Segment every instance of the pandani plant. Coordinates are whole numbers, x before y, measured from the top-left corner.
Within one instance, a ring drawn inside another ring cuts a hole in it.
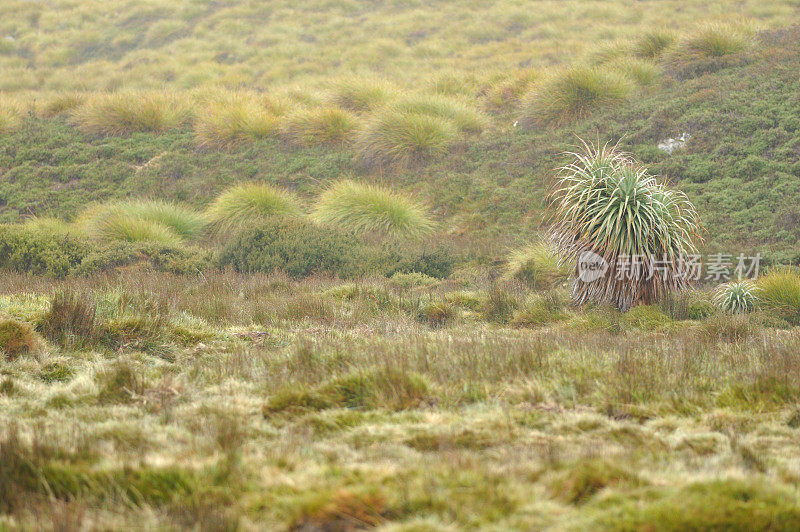
[[[697,253],[701,227],[695,208],[684,193],[658,181],[641,165],[614,145],[594,146],[582,141],[584,150],[578,153],[567,153],[573,160],[559,170],[550,198],[553,208],[551,237],[563,260],[576,264],[575,277],[571,283],[572,297],[577,304],[591,302],[611,304],[623,312],[638,304],[651,304],[667,293],[685,289],[692,280],[689,257]],[[579,275],[582,259],[589,252],[605,261],[607,269],[596,278]]]

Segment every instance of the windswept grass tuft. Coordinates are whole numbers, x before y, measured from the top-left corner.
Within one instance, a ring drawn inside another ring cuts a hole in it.
[[[633,47],[634,54],[638,57],[646,59],[655,59],[659,57],[675,42],[676,38],[674,33],[666,29],[654,29],[645,32],[638,37],[635,41]]]
[[[392,110],[385,110],[370,119],[356,140],[356,150],[359,158],[366,166],[396,165],[401,166],[419,163],[429,158],[446,153],[458,136],[458,130],[450,120],[436,116]]]
[[[376,109],[391,100],[395,94],[395,89],[387,82],[375,79],[351,77],[335,83],[330,94],[327,99],[331,104],[347,110],[360,113]]]
[[[423,207],[405,195],[373,185],[363,184],[348,180],[337,182],[323,193],[317,203],[313,216],[317,222],[337,227],[360,234],[377,233],[401,237],[418,238],[431,232],[436,225]]]
[[[662,74],[661,68],[655,63],[649,60],[634,58],[622,58],[609,63],[607,66],[633,82],[638,86],[645,87],[653,85],[659,78]]]
[[[778,268],[757,280],[758,293],[764,307],[773,310],[792,324],[800,324],[800,276],[796,271],[785,268]]]
[[[566,281],[572,272],[571,265],[560,260],[558,253],[553,247],[545,242],[537,242],[511,252],[507,260],[506,273],[507,278],[519,279],[533,289],[546,289]]]
[[[750,41],[748,34],[744,30],[730,25],[716,24],[710,24],[702,27],[695,33],[690,35],[681,42],[677,51],[679,57],[686,60],[716,58],[742,51],[747,48]]]
[[[624,101],[632,91],[632,83],[613,69],[606,66],[592,67],[579,66],[556,73],[534,86],[533,90],[526,96],[522,104],[520,122],[526,127],[562,125],[588,116],[597,109],[614,105]]]
[[[284,138],[295,144],[308,146],[318,144],[342,144],[349,141],[359,122],[352,113],[336,107],[327,107],[312,109],[302,109],[286,117],[281,127],[281,132]]]
[[[132,242],[151,241],[169,244],[179,243],[183,239],[192,239],[201,235],[205,229],[206,221],[202,215],[184,207],[168,202],[153,200],[136,200],[115,202],[90,207],[80,217],[77,223],[89,236],[109,241],[118,240]]]
[[[239,93],[229,94],[221,100],[211,102],[205,110],[198,116],[195,126],[195,134],[198,144],[202,147],[210,147],[222,149],[232,149],[242,144],[268,138],[276,133],[278,126],[277,113],[282,111],[282,107],[270,106],[268,102],[249,94]]]
[[[160,92],[120,92],[116,93],[97,94],[87,98],[82,105],[73,109],[72,114],[74,123],[87,134],[99,136],[124,136],[139,132],[161,133],[165,131],[183,125],[191,118],[191,108],[184,99],[175,94]]]
[[[246,224],[259,221],[275,215],[290,216],[299,215],[302,211],[300,202],[292,193],[264,183],[247,183],[234,186],[226,190],[211,203],[206,211],[206,215],[217,231],[228,231],[242,226]]]
[[[420,96],[413,98],[405,99],[392,106],[395,110],[405,113],[413,113],[438,117],[451,121],[458,130],[463,133],[480,133],[486,125],[487,118],[471,107],[457,100],[440,96]]]
[[[85,94],[77,92],[64,92],[55,95],[48,99],[44,104],[39,114],[45,118],[50,118],[71,112],[83,104],[86,98]]]
[[[27,354],[35,351],[39,344],[37,337],[31,326],[24,322],[14,319],[4,319],[0,318],[0,352],[11,361],[21,355]]]
[[[8,134],[17,131],[21,126],[23,122],[23,112],[21,108],[17,103],[10,101],[0,101],[0,135]]]

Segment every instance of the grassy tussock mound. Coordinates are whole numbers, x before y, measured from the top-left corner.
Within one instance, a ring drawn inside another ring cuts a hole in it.
[[[20,106],[16,103],[12,101],[0,101],[0,135],[10,134],[18,130],[22,126],[23,120],[23,112]]]
[[[431,116],[449,120],[461,133],[481,133],[487,124],[487,118],[463,102],[440,96],[418,96],[418,97],[406,99],[395,104],[393,108],[400,112]]]
[[[139,132],[162,133],[186,123],[191,117],[191,108],[184,99],[176,94],[160,92],[119,92],[121,93],[98,94],[87,98],[83,104],[73,108],[72,115],[74,123],[87,134],[99,136],[124,136]]]
[[[133,201],[116,202],[92,207],[83,213],[77,223],[80,228],[93,238],[109,241],[123,241],[134,242],[149,241],[167,244],[177,244],[186,239],[198,238],[205,230],[206,222],[202,215],[184,207],[168,202],[153,200],[137,200]]]
[[[358,120],[351,112],[335,107],[323,107],[312,109],[302,109],[286,117],[281,127],[282,136],[294,144],[305,146],[320,144],[326,144],[341,145],[348,141],[358,126]]]
[[[329,103],[352,112],[362,113],[376,109],[388,102],[395,96],[396,89],[387,82],[380,80],[354,77],[342,80],[334,84],[333,88],[327,99]]]
[[[282,107],[273,105],[270,101],[261,100],[252,95],[240,93],[234,93],[219,101],[213,101],[209,103],[204,111],[198,115],[195,125],[195,134],[197,142],[201,147],[208,147],[222,149],[231,149],[243,144],[267,138],[275,134],[278,128],[278,113],[282,111]]]
[[[11,360],[15,359],[19,356],[34,352],[39,347],[39,339],[31,326],[21,321],[13,319],[6,319],[0,318],[0,352],[7,358]]]
[[[293,216],[301,213],[301,205],[296,196],[289,192],[267,184],[259,183],[249,183],[235,186],[226,190],[215,199],[209,206],[206,212],[207,217],[217,231],[224,232],[274,216]]]
[[[373,185],[362,184],[349,180],[344,180],[333,185],[320,196],[312,217],[319,223],[337,227],[360,234],[376,233],[394,236],[417,238],[430,233],[436,225],[423,207],[405,195]]]

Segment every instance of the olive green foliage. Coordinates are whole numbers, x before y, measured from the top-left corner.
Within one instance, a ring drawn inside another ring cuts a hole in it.
[[[90,250],[89,243],[72,234],[52,232],[35,227],[20,225],[6,225],[0,227],[0,268],[46,275],[57,277],[63,277],[75,269]]]
[[[38,348],[39,344],[37,337],[31,326],[19,320],[0,318],[0,352],[7,358],[11,360],[15,359],[19,356],[34,352]]]
[[[505,270],[507,277],[520,280],[535,290],[546,289],[558,284],[566,282],[572,272],[572,265],[561,260],[556,250],[548,242],[536,242],[512,251],[508,257]]]
[[[58,291],[51,299],[49,307],[38,323],[38,328],[44,336],[53,342],[64,347],[78,347],[90,345],[97,339],[99,332],[99,327],[96,316],[96,310],[93,304],[87,296],[69,289]]]
[[[198,116],[195,122],[195,135],[197,143],[202,147],[225,149],[232,149],[242,145],[270,137],[278,131],[278,119],[274,108],[261,101],[253,95],[242,93],[234,93],[219,101],[212,101]]]
[[[637,304],[655,303],[664,293],[685,289],[689,276],[682,258],[696,252],[699,236],[699,220],[694,207],[683,192],[669,188],[659,182],[634,160],[611,146],[595,147],[585,145],[585,152],[571,154],[573,161],[561,169],[553,194],[554,208],[552,232],[556,246],[564,257],[577,263],[582,254],[589,252],[601,256],[609,267],[603,276],[590,282],[576,281],[573,285],[573,297],[579,305],[591,301],[611,304],[624,311]],[[639,257],[630,271],[618,274],[618,268],[624,267],[625,257]],[[659,269],[652,261],[659,261]]]
[[[678,53],[685,58],[693,58],[697,59],[719,57],[744,50],[750,41],[746,32],[733,26],[718,24],[709,24],[691,34],[680,43]]]
[[[637,37],[633,45],[634,54],[638,57],[649,59],[655,59],[662,55],[676,41],[676,36],[672,31],[665,29],[653,29],[644,32]]]
[[[388,82],[375,79],[351,77],[335,83],[328,98],[331,103],[339,107],[355,112],[364,112],[376,109],[389,101],[394,95],[395,91]]]
[[[800,276],[796,270],[785,268],[776,268],[757,280],[758,296],[764,307],[773,310],[789,322],[795,324],[800,324]]]
[[[196,246],[167,244],[156,242],[120,242],[109,243],[98,247],[94,247],[82,258],[80,265],[72,272],[79,275],[85,275],[122,267],[191,275],[200,273],[211,268],[213,264],[211,251]]]
[[[440,96],[426,96],[406,99],[398,102],[391,107],[402,113],[410,113],[438,117],[450,121],[458,131],[468,134],[481,133],[489,120],[464,102]]]
[[[396,237],[419,238],[431,232],[436,225],[422,206],[405,195],[374,185],[364,184],[349,180],[344,180],[331,185],[319,198],[312,216],[319,223],[339,228],[359,234],[378,233]]]
[[[223,267],[230,266],[241,272],[263,272],[282,271],[293,277],[305,277],[316,274],[324,274],[346,278],[354,277],[369,273],[372,258],[366,247],[351,235],[338,230],[319,227],[300,218],[285,218],[275,217],[243,230],[224,247],[219,258],[219,265]]]
[[[137,93],[133,91],[95,95],[86,99],[81,106],[73,108],[72,115],[74,123],[82,130],[88,134],[100,136],[127,135],[139,132],[161,133],[186,123],[191,116],[190,108],[183,98],[173,94],[153,92]]]
[[[458,130],[452,121],[439,116],[387,109],[381,111],[369,119],[356,139],[355,149],[360,160],[368,167],[373,167],[393,165],[400,166],[411,166],[422,163],[432,158],[446,153],[457,138]]]
[[[300,201],[291,193],[265,183],[245,183],[229,188],[219,195],[209,206],[206,212],[208,218],[218,232],[227,232],[246,225],[256,223],[272,216],[295,216],[301,213]]]
[[[526,127],[562,125],[585,118],[597,110],[619,104],[629,96],[632,90],[632,83],[613,69],[606,67],[584,67],[578,66],[556,73],[537,83],[529,94],[525,97],[520,110],[520,123]]]
[[[733,314],[747,313],[753,311],[760,301],[760,289],[752,280],[742,279],[744,280],[733,281],[719,285],[715,290],[714,295],[714,302],[720,309]]]
[[[12,133],[19,129],[23,123],[23,113],[18,104],[10,101],[0,101],[0,135]]]

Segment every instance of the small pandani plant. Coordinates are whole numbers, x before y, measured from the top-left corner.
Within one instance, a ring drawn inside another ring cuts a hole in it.
[[[577,304],[592,302],[610,304],[623,311],[639,304],[652,304],[665,294],[686,289],[690,280],[685,257],[696,252],[700,226],[696,210],[684,193],[662,184],[630,156],[609,145],[593,147],[584,142],[584,152],[568,154],[574,159],[560,170],[551,198],[554,209],[551,231],[553,241],[563,259],[576,263],[576,276],[572,283],[572,296]],[[588,255],[600,259],[609,266],[600,276],[580,276],[581,258]],[[626,264],[633,265],[628,273]]]
[[[714,294],[714,302],[721,310],[734,314],[739,314],[751,312],[760,301],[759,292],[759,287],[752,281],[745,279],[724,283],[717,287]]]

